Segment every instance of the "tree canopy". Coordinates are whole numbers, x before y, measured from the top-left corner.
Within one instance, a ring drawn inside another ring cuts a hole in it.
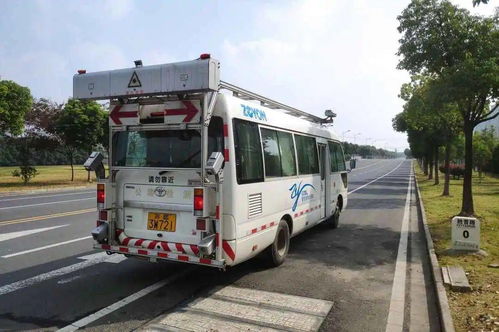
[[[24,118],[26,114],[30,109],[32,102],[32,98],[29,88],[23,87],[12,81],[2,80],[0,83],[0,135],[7,133],[11,135],[18,135],[22,133],[24,128]]]
[[[430,88],[440,105],[456,105],[460,115],[460,121],[465,137],[465,172],[464,176],[462,214],[474,214],[471,184],[473,157],[473,130],[476,125],[499,115],[497,107],[499,92],[499,16],[485,17],[470,14],[469,11],[457,7],[447,0],[413,0],[398,18],[400,23],[398,30],[402,35],[398,52],[401,57],[397,68],[407,70],[413,75],[423,75],[430,78]],[[437,107],[438,113],[441,114],[442,108]]]
[[[82,101],[70,99],[58,116],[55,122],[54,132],[57,134],[58,138],[63,145],[72,166],[74,154],[80,148],[90,152],[92,148],[102,142],[107,128],[107,114],[101,106],[94,101]],[[72,171],[72,181],[74,176]]]

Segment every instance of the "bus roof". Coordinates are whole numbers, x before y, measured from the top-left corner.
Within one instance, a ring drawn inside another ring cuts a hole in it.
[[[339,141],[339,139],[330,126],[306,120],[307,119],[287,114],[282,110],[269,108],[254,100],[247,100],[224,93],[220,93],[216,103],[224,103],[224,107],[229,118],[237,118],[254,122],[272,127],[311,135]]]

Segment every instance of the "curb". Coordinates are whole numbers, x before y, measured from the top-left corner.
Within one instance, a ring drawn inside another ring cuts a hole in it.
[[[439,310],[439,318],[441,326],[441,330],[445,332],[453,332],[455,331],[447,296],[440,267],[435,253],[433,241],[428,226],[424,207],[416,175],[414,177],[417,194],[417,201],[418,201],[425,233],[428,255],[430,260],[432,276],[434,283],[434,289],[437,296],[437,306]]]
[[[7,192],[0,193],[0,197],[4,197],[22,195],[26,195],[39,193],[52,192],[60,192],[76,190],[85,189],[91,189],[95,187],[95,182],[94,184],[86,186],[72,186],[56,188],[37,189],[27,190],[23,190]]]

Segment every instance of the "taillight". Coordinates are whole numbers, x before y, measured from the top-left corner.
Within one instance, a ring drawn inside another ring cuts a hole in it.
[[[103,184],[97,184],[97,203],[100,203],[104,204],[105,200],[105,185]]]
[[[203,189],[197,188],[195,189],[194,190],[194,215],[195,215],[199,216],[203,214],[203,207],[204,203],[203,196]]]
[[[206,220],[204,219],[197,219],[196,222],[196,230],[206,231]]]

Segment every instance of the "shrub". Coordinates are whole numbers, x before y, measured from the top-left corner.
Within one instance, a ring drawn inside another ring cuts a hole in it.
[[[450,175],[452,175],[454,179],[460,179],[461,176],[464,176],[464,165],[452,164],[450,164],[449,167]],[[445,168],[444,166],[440,166],[439,168],[440,172],[444,173],[445,175]]]
[[[15,170],[12,172],[12,176],[16,177],[20,177],[25,185],[33,178],[37,175],[38,175],[38,172],[35,167],[29,166],[20,166],[19,170]]]

